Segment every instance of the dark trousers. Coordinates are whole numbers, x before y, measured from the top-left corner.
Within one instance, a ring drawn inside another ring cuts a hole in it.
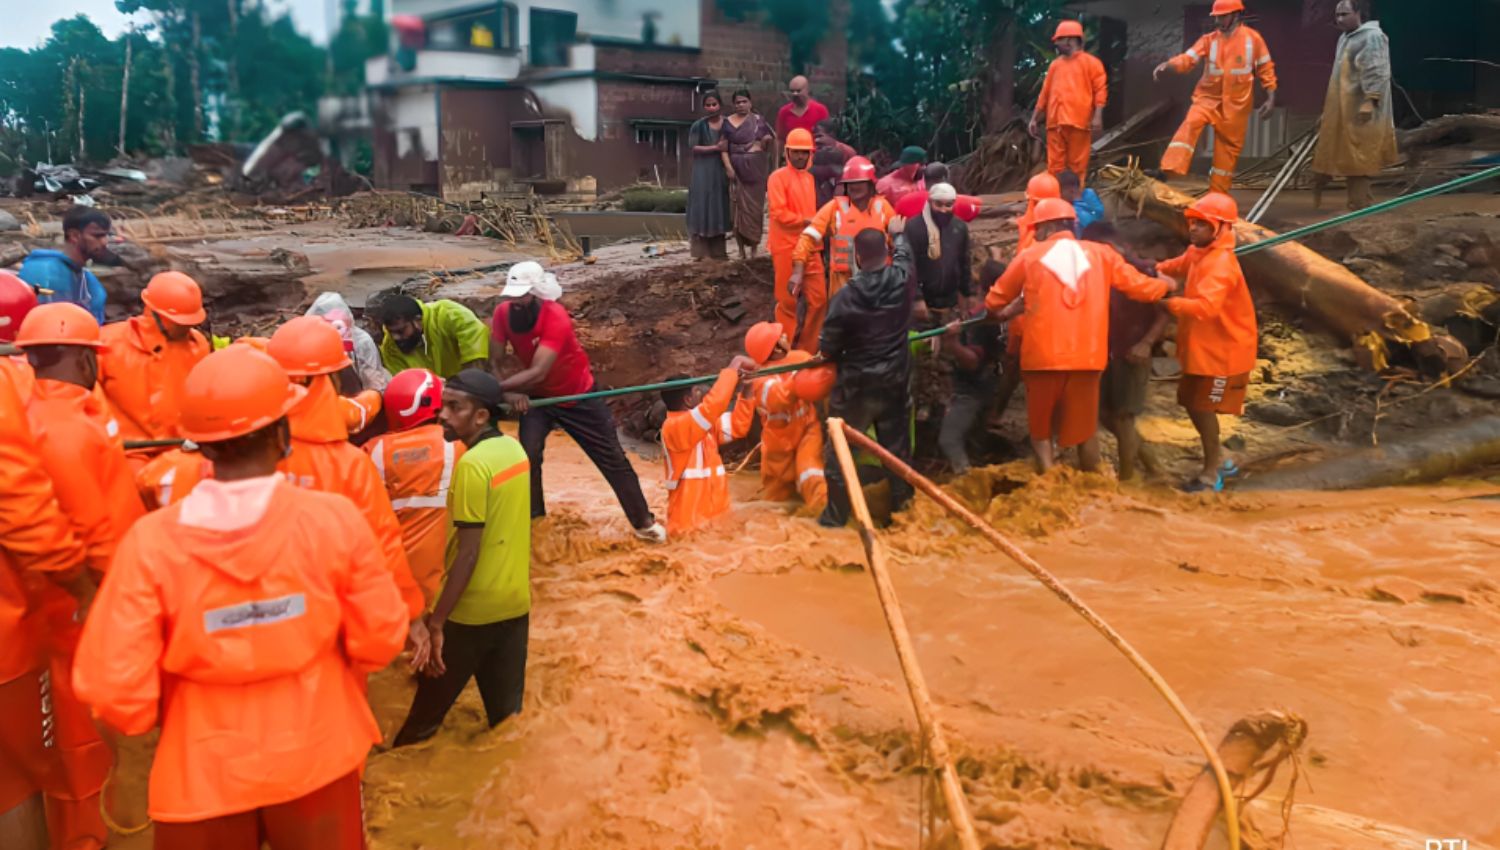
[[[863,433],[873,424],[878,443],[904,462],[911,463],[910,420],[910,397],[905,380],[880,384],[868,382],[854,382],[837,384],[830,399],[829,416],[842,418],[851,428]],[[847,522],[850,512],[850,500],[839,462],[830,439],[825,449],[825,475],[828,491],[828,501],[822,519],[839,524]],[[914,492],[911,486],[888,470],[883,470],[891,488],[892,510],[900,510],[911,500]]]
[[[530,463],[531,513],[533,518],[546,516],[542,478],[543,457],[546,438],[554,427],[560,427],[580,446],[609,483],[634,529],[649,528],[655,521],[641,488],[637,475],[625,455],[617,434],[614,419],[606,403],[599,398],[565,406],[560,405],[531,409],[520,418],[519,436]]]
[[[492,728],[522,709],[529,630],[529,614],[516,618],[478,626],[449,622],[444,625],[442,656],[446,670],[440,678],[421,677],[408,716],[392,744],[398,747],[426,740],[436,734],[448,712],[471,678],[475,680],[485,708],[488,722]]]

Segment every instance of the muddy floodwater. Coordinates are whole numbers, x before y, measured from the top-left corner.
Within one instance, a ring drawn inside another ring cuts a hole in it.
[[[735,478],[735,513],[707,533],[662,548],[636,544],[603,481],[566,437],[548,445],[549,518],[537,525],[530,660],[524,713],[489,732],[472,686],[433,742],[371,756],[364,781],[372,848],[908,848],[951,845],[940,816],[926,845],[928,787],[914,720],[855,533],[826,531],[786,506],[754,501],[755,474]],[[1500,846],[1500,808],[1494,804],[1500,745],[1500,506],[1493,483],[1355,493],[1188,497],[1067,472],[1040,480],[1015,466],[975,472],[952,488],[1063,580],[1153,662],[1217,741],[1235,720],[1267,708],[1305,718],[1311,732],[1301,754],[1249,808],[1253,838],[1275,847],[1292,776],[1290,848],[1423,848],[1425,839],[1466,838],[1470,849]],[[919,496],[913,511],[883,533],[900,598],[985,846],[999,848],[1155,848],[1201,760],[1189,736],[1153,690],[1103,639],[1028,576]],[[372,702],[388,737],[400,723],[414,687],[408,675],[392,668],[372,679]],[[657,466],[637,460],[648,494],[664,510]]]

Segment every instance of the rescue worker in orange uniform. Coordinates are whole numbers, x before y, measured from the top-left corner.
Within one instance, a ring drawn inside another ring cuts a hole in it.
[[[92,579],[101,579],[125,530],[144,513],[124,452],[118,426],[105,401],[95,393],[101,332],[91,313],[76,305],[62,302],[38,306],[23,321],[15,343],[25,351],[35,376],[33,395],[26,408],[43,467],[52,478],[58,503],[87,549],[87,563]],[[51,831],[65,847],[86,850],[103,847],[109,833],[101,815],[99,797],[113,760],[88,711],[71,691],[71,671],[81,625],[79,601],[60,588],[50,587],[40,593],[53,687],[55,743],[65,780],[63,788],[47,795]]]
[[[705,394],[699,386],[662,390],[660,394],[668,412],[661,430],[665,467],[665,485],[668,492],[667,534],[674,537],[699,529],[730,510],[728,480],[719,451],[719,444],[733,439],[730,409],[741,381],[755,368],[755,362],[738,354]]]
[[[1102,130],[1103,109],[1107,101],[1107,75],[1102,61],[1084,50],[1084,31],[1080,21],[1060,21],[1052,40],[1060,54],[1049,66],[1036,107],[1028,128],[1033,137],[1038,137],[1038,121],[1045,119],[1048,174],[1055,175],[1065,170],[1072,170],[1082,179],[1086,178],[1093,134]]]
[[[297,486],[344,495],[358,507],[372,529],[409,610],[413,669],[425,667],[429,649],[428,633],[423,618],[427,601],[413,578],[403,542],[402,529],[385,488],[385,482],[369,456],[348,442],[348,432],[333,375],[351,364],[337,331],[318,317],[304,316],[291,319],[274,332],[266,350],[295,382],[307,388],[303,400],[289,411],[291,450],[278,467]]]
[[[122,322],[107,324],[101,331],[108,352],[100,358],[100,384],[114,412],[124,440],[150,440],[180,438],[177,427],[180,392],[188,371],[210,351],[210,344],[195,327],[206,319],[200,287],[191,277],[180,272],[170,271],[154,275],[140,295],[144,306],[142,314]],[[137,470],[150,458],[164,449],[136,449],[126,453]]]
[[[1020,357],[1024,335],[1024,300],[1016,300],[997,316],[997,320],[1006,324],[1007,336],[999,386],[996,395],[994,410],[1003,413],[1021,381]],[[1019,255],[1035,244],[1035,209],[1042,200],[1061,198],[1060,183],[1052,173],[1043,172],[1030,178],[1026,190],[1027,208],[1018,221],[1018,241],[1014,256]],[[991,260],[1001,262],[996,249],[991,248]],[[983,282],[992,285],[998,278]]]
[[[731,418],[733,440],[742,439],[750,433],[757,412],[761,422],[761,497],[775,501],[788,501],[800,494],[805,504],[820,511],[826,504],[827,493],[823,462],[823,443],[821,423],[814,406],[803,401],[794,391],[794,380],[801,370],[759,377],[744,384],[740,401],[734,407]],[[760,366],[774,366],[808,362],[813,356],[802,350],[787,351],[787,342],[778,323],[760,323],[750,329],[745,338],[746,354]]]
[[[448,500],[454,469],[465,448],[463,442],[446,440],[436,417],[442,405],[443,380],[427,369],[407,369],[393,377],[383,393],[389,432],[363,446],[380,472],[402,529],[403,541],[413,575],[430,607],[436,599],[443,581],[449,519]]]
[[[993,316],[1024,294],[1027,329],[1021,353],[1022,380],[1026,385],[1030,437],[1041,472],[1054,466],[1053,438],[1061,449],[1080,445],[1079,462],[1084,470],[1096,470],[1100,461],[1097,433],[1100,377],[1107,363],[1109,288],[1116,288],[1134,300],[1156,301],[1176,287],[1170,280],[1142,275],[1107,244],[1078,241],[1072,232],[1076,217],[1071,205],[1060,199],[1046,199],[1037,205],[1034,216],[1039,242],[1017,257],[987,294],[985,306]]]
[[[1178,320],[1177,352],[1182,368],[1177,397],[1200,435],[1205,458],[1200,475],[1183,484],[1186,491],[1223,490],[1224,479],[1240,472],[1232,459],[1223,458],[1218,414],[1241,415],[1250,373],[1254,369],[1258,347],[1257,317],[1250,293],[1235,252],[1234,222],[1238,219],[1237,205],[1230,196],[1210,192],[1185,210],[1191,247],[1181,256],[1157,263],[1157,273],[1185,280],[1181,295],[1164,300],[1164,305]]]
[[[364,843],[359,776],[370,748],[382,735],[365,699],[365,676],[393,661],[405,640],[409,615],[367,522],[346,498],[291,485],[276,467],[291,445],[287,415],[306,395],[271,357],[236,344],[208,356],[191,371],[182,389],[179,428],[213,462],[215,478],[203,481],[182,502],[143,517],[125,534],[83,632],[74,671],[74,687],[103,723],[129,736],[160,728],[147,801],[156,850],[248,848],[362,850]]]
[[[809,169],[815,145],[811,133],[803,128],[791,130],[784,145],[787,164],[770,175],[767,186],[769,217],[768,249],[773,263],[776,306],[774,320],[797,336],[799,316],[806,321],[807,302],[791,291],[789,286],[794,264],[793,255],[802,233],[818,212],[815,181]],[[827,290],[821,254],[815,251],[807,257],[804,269],[804,286],[816,290]],[[805,339],[792,339],[792,346],[810,351],[816,347],[816,336]]]
[[[831,299],[858,270],[854,253],[854,238],[861,231],[872,228],[887,234],[890,220],[896,216],[894,208],[885,198],[876,193],[875,168],[867,158],[855,156],[846,162],[839,182],[847,194],[836,197],[821,208],[799,238],[793,253],[793,265],[789,288],[792,294],[806,298],[807,313],[800,340],[818,341]],[[823,291],[810,284],[806,275],[815,255],[824,249],[826,242],[829,248],[829,258]]]
[[[43,467],[29,424],[25,400],[31,396],[33,380],[28,363],[12,354],[10,345],[37,300],[31,287],[9,272],[0,272],[0,846],[10,850],[46,850],[49,831],[60,840],[70,834],[67,823],[59,823],[58,793],[66,791],[66,777],[59,763],[54,673],[43,641],[47,637],[42,600],[48,588],[63,589],[81,605],[93,597],[94,583],[84,568],[87,553],[57,501],[53,482]],[[43,798],[44,789],[54,800],[50,811]]]
[[[1201,63],[1206,64],[1185,119],[1168,146],[1160,165],[1163,174],[1182,175],[1188,172],[1198,139],[1204,127],[1214,127],[1214,150],[1209,185],[1211,191],[1226,193],[1230,190],[1235,167],[1245,139],[1253,107],[1255,79],[1268,94],[1258,113],[1264,118],[1275,108],[1277,80],[1271,55],[1260,33],[1241,22],[1244,6],[1241,0],[1215,0],[1211,13],[1216,30],[1200,37],[1193,47],[1154,68],[1154,80],[1167,70],[1180,74],[1189,73]]]
[[[153,511],[171,505],[185,497],[199,481],[213,476],[212,465],[202,454],[197,446],[189,441],[180,447],[171,449],[151,459],[135,473],[135,482],[139,496],[147,511]]]

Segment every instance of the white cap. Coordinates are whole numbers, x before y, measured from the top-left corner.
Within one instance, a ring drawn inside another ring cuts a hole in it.
[[[510,267],[507,273],[507,282],[501,293],[501,297],[508,298],[514,298],[523,296],[540,287],[545,289],[545,280],[547,276],[540,264],[534,261],[523,261]]]
[[[928,196],[930,200],[948,203],[956,201],[957,195],[956,189],[950,184],[945,182],[941,182],[930,187],[928,191]]]

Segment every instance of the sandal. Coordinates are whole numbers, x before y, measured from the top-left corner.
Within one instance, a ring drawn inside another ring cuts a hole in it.
[[[1219,475],[1223,478],[1232,478],[1241,475],[1241,470],[1233,459],[1225,459],[1219,470]]]
[[[1222,492],[1224,485],[1224,474],[1216,474],[1215,481],[1211,484],[1198,477],[1194,477],[1184,482],[1179,486],[1179,490],[1186,493],[1211,492]]]

